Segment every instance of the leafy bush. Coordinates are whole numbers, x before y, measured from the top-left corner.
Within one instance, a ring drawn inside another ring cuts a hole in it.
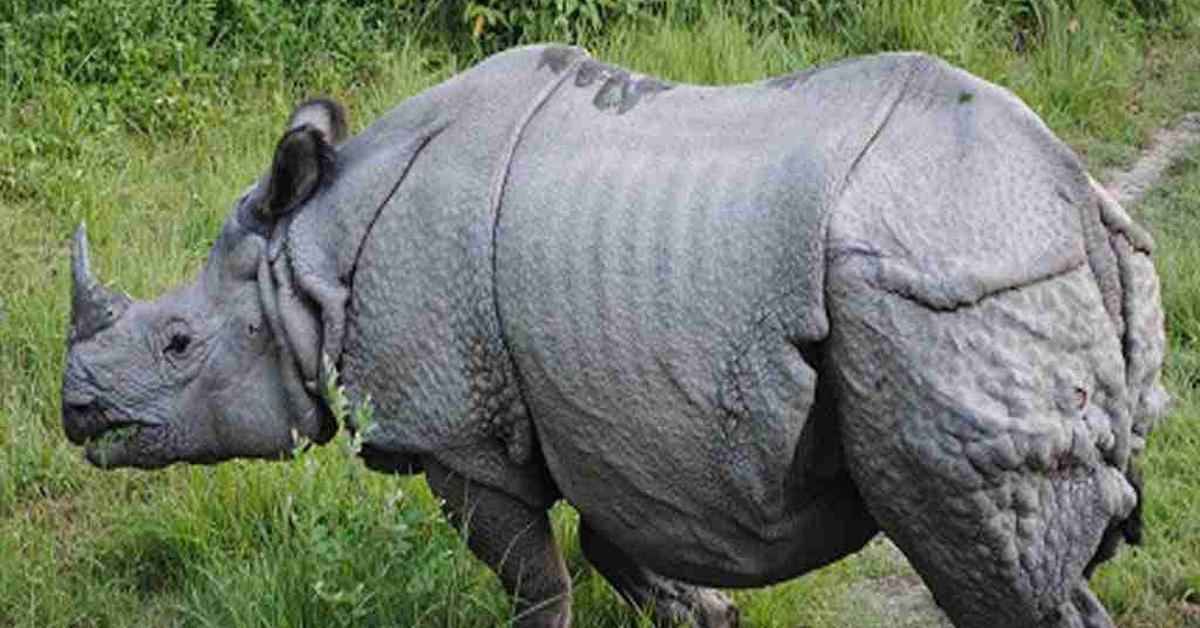
[[[65,90],[71,93],[86,129],[115,124],[142,131],[194,124],[230,90],[232,81],[268,84],[290,91],[297,85],[313,82],[318,75],[343,76],[342,84],[369,77],[387,57],[387,51],[404,47],[417,12],[393,11],[383,3],[301,3],[284,0],[204,0],[180,3],[151,0],[76,0],[60,3],[12,2],[0,12],[0,29],[6,62],[5,89],[7,107],[44,98],[47,91]]]
[[[51,146],[66,133],[116,127],[150,133],[196,127],[229,105],[227,95],[249,85],[298,96],[306,85],[319,84],[345,89],[370,82],[385,67],[392,52],[416,45],[443,51],[441,61],[453,66],[516,44],[554,40],[597,47],[611,34],[633,23],[652,21],[686,28],[716,13],[733,20],[758,37],[776,37],[787,43],[808,39],[837,40],[846,53],[901,47],[926,47],[931,30],[980,27],[994,40],[1008,40],[1014,32],[1027,33],[1033,45],[1041,45],[1062,15],[1074,15],[1094,2],[1087,0],[827,0],[338,0],[314,4],[289,0],[202,0],[164,3],[153,0],[13,0],[0,7],[0,33],[5,61],[3,106],[9,126],[29,126],[35,120],[69,113],[60,134],[24,138],[38,147]],[[1182,0],[1098,0],[1111,18],[1136,24],[1186,12]]]

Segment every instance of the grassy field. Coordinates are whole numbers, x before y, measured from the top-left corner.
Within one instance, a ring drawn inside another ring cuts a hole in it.
[[[542,38],[578,40],[604,59],[679,81],[718,83],[754,80],[851,54],[887,49],[923,49],[1015,90],[1097,168],[1131,159],[1150,130],[1200,107],[1200,1],[923,0],[777,3],[760,0],[724,10],[710,1],[576,3],[597,12],[505,14],[500,3],[379,3],[201,2],[186,4],[81,0],[60,5],[13,1],[0,8],[4,58],[0,105],[0,389],[0,626],[490,626],[506,624],[512,610],[490,573],[471,558],[453,529],[442,521],[422,480],[373,475],[350,457],[345,437],[288,463],[231,463],[215,467],[174,467],[158,473],[100,472],[86,465],[60,432],[58,389],[69,303],[68,237],[77,221],[87,219],[97,274],[141,298],[154,296],[195,273],[236,193],[264,169],[287,113],[302,94],[331,93],[349,104],[355,127],[503,45]],[[1176,404],[1145,452],[1148,539],[1101,569],[1093,584],[1122,626],[1200,626],[1200,198],[1200,153],[1193,153],[1134,212],[1148,221],[1158,239],[1171,345],[1166,377]],[[899,576],[902,567],[880,543],[806,578],[768,589],[736,593],[748,626],[904,626],[864,600],[863,589]],[[646,624],[626,610],[580,557],[570,508],[559,505],[555,520],[575,578],[577,626],[592,627]],[[553,2],[529,2],[545,13]]]

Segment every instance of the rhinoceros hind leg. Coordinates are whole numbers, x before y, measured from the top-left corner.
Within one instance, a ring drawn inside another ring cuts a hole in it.
[[[530,506],[506,494],[469,481],[432,458],[423,461],[430,489],[443,500],[444,510],[454,525],[463,531],[471,551],[497,574],[506,590],[517,599],[517,613],[514,624],[517,628],[568,628],[571,623],[571,599],[570,578],[554,538],[547,512]]]
[[[738,610],[730,598],[720,591],[686,584],[660,576],[639,565],[625,553],[587,525],[586,521],[580,521],[579,534],[583,554],[628,603],[640,609],[652,609],[656,625],[664,626],[690,625],[700,628],[732,628],[738,625]]]
[[[878,259],[852,255],[833,265],[831,273],[831,361],[838,386],[847,463],[875,519],[907,556],[956,626],[998,628],[1086,628],[1111,626],[1111,620],[1084,582],[1091,562],[1109,553],[1102,547],[1106,530],[1130,518],[1137,496],[1126,474],[1130,445],[1130,415],[1121,345],[1087,267],[987,295],[972,303],[949,309],[932,308],[902,291],[880,289]]]

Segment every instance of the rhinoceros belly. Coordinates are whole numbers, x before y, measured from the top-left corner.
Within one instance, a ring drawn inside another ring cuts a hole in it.
[[[608,66],[586,64],[545,103],[523,132],[503,191],[496,241],[497,297],[502,328],[516,361],[547,463],[557,484],[592,526],[663,573],[747,582],[788,571],[777,562],[794,539],[798,514],[815,489],[800,454],[841,446],[835,441],[799,448],[816,399],[818,342],[828,333],[823,300],[824,229],[828,208],[852,165],[895,103],[912,59],[897,55],[871,58],[768,84],[722,88],[658,85]]]

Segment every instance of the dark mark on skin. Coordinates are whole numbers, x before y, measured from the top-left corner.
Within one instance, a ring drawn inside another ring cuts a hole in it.
[[[566,46],[551,46],[546,48],[542,51],[537,69],[544,67],[548,67],[554,74],[558,74],[569,65],[571,61],[580,54],[579,50],[575,48]]]
[[[582,62],[576,74],[575,83],[576,87],[586,87],[590,85],[599,77],[603,75],[612,68],[593,59],[589,59]]]
[[[622,114],[636,106],[643,96],[652,96],[657,93],[671,89],[671,85],[663,81],[652,78],[644,78],[624,83],[622,89],[622,98],[617,110],[617,115]]]
[[[619,106],[621,99],[621,94],[623,86],[627,84],[630,78],[628,73],[623,72],[619,72],[609,76],[602,86],[597,92],[593,100],[593,104],[598,108],[603,109],[608,109]]]
[[[577,87],[588,87],[599,81],[604,81],[591,102],[600,110],[614,110],[619,115],[633,109],[642,99],[672,88],[671,84],[654,78],[646,77],[635,78],[626,70],[589,59],[580,64],[574,82]]]

